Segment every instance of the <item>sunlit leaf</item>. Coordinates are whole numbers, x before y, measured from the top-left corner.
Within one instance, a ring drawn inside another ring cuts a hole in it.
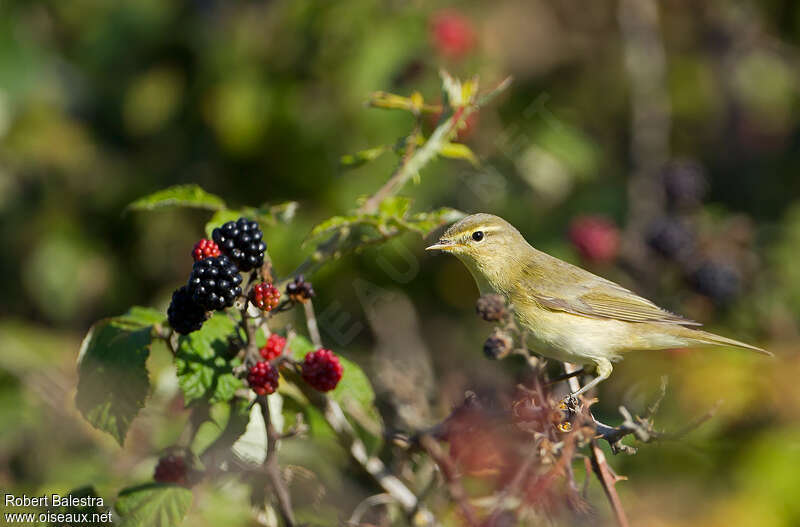
[[[404,218],[411,206],[411,199],[403,196],[393,196],[382,201],[379,206],[379,215],[381,216],[400,219]]]
[[[475,166],[479,165],[480,163],[477,157],[467,145],[460,143],[445,143],[439,151],[439,155],[446,158],[466,160]]]
[[[347,168],[356,168],[368,162],[375,160],[390,149],[386,144],[378,147],[363,150],[352,154],[347,154],[340,157],[340,166]]]
[[[115,504],[115,508],[121,519],[119,526],[124,527],[176,527],[181,524],[192,502],[192,492],[182,486],[153,483],[131,488],[121,491]]]
[[[169,207],[188,207],[215,210],[223,209],[225,205],[224,201],[219,197],[207,192],[197,185],[189,184],[191,185],[180,185],[167,188],[141,198],[128,205],[127,210],[151,210]]]
[[[235,361],[229,361],[226,356],[229,351],[229,337],[234,336],[235,323],[223,313],[218,313],[206,322],[201,329],[179,339],[178,351],[175,358],[178,378],[187,406],[198,399],[206,399],[211,403],[231,400],[236,390],[244,386],[242,381],[233,375],[232,367]]]

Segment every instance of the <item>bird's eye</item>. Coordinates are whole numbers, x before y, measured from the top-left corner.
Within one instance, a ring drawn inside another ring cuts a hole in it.
[[[472,239],[477,242],[481,241],[484,237],[484,232],[482,231],[474,231],[472,235]]]

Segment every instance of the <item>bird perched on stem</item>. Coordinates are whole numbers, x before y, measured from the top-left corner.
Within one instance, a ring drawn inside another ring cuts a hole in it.
[[[468,216],[451,226],[437,243],[425,249],[451,252],[465,264],[475,279],[481,294],[496,293],[503,295],[513,306],[518,323],[530,332],[534,349],[543,355],[565,362],[596,365],[597,377],[571,395],[583,393],[609,377],[612,371],[612,361],[617,361],[628,351],[710,346],[734,347],[743,348],[770,355],[766,350],[738,341],[697,329],[700,324],[664,310],[652,302],[611,281],[537,250],[528,243],[516,228],[498,216],[481,213]]]

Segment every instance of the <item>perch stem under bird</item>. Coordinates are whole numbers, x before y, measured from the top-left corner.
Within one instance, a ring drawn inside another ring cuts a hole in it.
[[[630,351],[712,346],[744,348],[768,355],[773,354],[758,347],[698,329],[701,324],[672,313],[616,283],[537,250],[508,222],[497,216],[481,213],[467,216],[451,226],[436,243],[426,249],[452,253],[466,265],[476,282],[481,294],[498,293],[514,306],[515,315],[520,325],[529,331],[532,347],[546,357],[582,365],[595,364],[597,376],[571,395],[576,396],[591,389],[611,375],[614,362]]]

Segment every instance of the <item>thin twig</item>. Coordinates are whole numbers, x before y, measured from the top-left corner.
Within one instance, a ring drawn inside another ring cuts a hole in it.
[[[419,443],[438,466],[446,483],[449,492],[452,498],[460,508],[465,520],[467,524],[474,527],[478,527],[478,518],[477,514],[469,501],[458,476],[458,472],[452,460],[435,439],[428,435],[424,435],[419,438]]]
[[[262,395],[257,398],[265,424],[267,439],[267,449],[266,458],[263,466],[277,499],[279,512],[284,522],[287,527],[293,527],[295,523],[291,502],[291,498],[287,487],[278,464],[277,453],[277,449],[279,434],[272,423],[267,396]]]

